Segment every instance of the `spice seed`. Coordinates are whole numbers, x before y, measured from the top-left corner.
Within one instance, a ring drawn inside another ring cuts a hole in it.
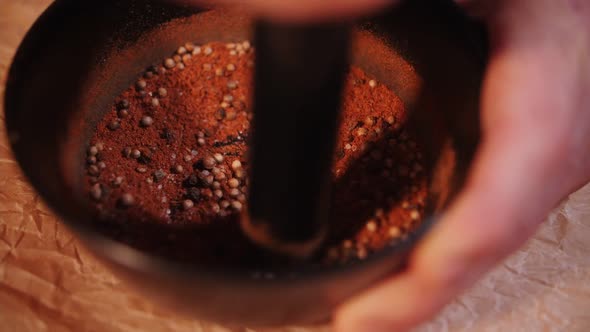
[[[130,106],[130,104],[128,100],[127,99],[123,99],[117,104],[117,108],[120,109],[128,109]]]
[[[367,230],[370,232],[375,232],[377,229],[377,225],[375,221],[374,220],[370,220],[366,225]]]
[[[211,206],[211,211],[215,213],[220,215],[221,216],[226,216],[225,211],[221,211],[220,205],[216,203],[212,203]]]
[[[113,130],[111,131],[117,130],[120,126],[120,122],[116,120],[114,120],[110,122],[108,126],[108,129]]]
[[[237,170],[242,168],[242,165],[240,160],[234,160],[231,165],[231,166],[233,170]]]
[[[147,82],[144,80],[140,80],[136,82],[136,88],[139,90],[144,90],[147,86]]]
[[[152,125],[153,123],[153,119],[149,116],[143,116],[140,123],[142,127],[148,127]]]
[[[120,205],[124,207],[128,207],[132,206],[135,202],[135,200],[133,196],[129,193],[125,193],[120,197],[119,201]]]
[[[360,259],[364,259],[368,256],[368,252],[367,252],[366,248],[358,248],[357,251],[357,257]]]
[[[133,159],[137,159],[141,157],[141,152],[139,150],[135,149],[131,152],[131,156]]]
[[[166,58],[164,62],[164,67],[168,69],[171,69],[175,67],[176,65],[175,61],[171,58]]]
[[[216,162],[220,163],[223,162],[224,158],[222,154],[218,153],[216,153],[213,155],[213,159],[214,158]]]
[[[90,156],[95,156],[97,155],[99,151],[97,147],[95,146],[90,146],[88,149],[87,155],[88,154]]]
[[[239,179],[241,179],[245,178],[246,174],[244,170],[240,168],[240,169],[235,170],[234,173],[235,177]]]
[[[168,93],[166,89],[162,87],[161,87],[156,91],[158,91],[158,95],[161,97],[166,97]]]
[[[102,190],[101,185],[97,183],[91,187],[90,194],[93,199],[98,201],[99,200],[102,198],[103,191]]]
[[[231,202],[231,205],[233,209],[237,211],[241,211],[243,206],[242,203],[236,200],[235,200]]]
[[[160,182],[161,180],[165,178],[166,174],[163,170],[159,169],[160,170],[156,170],[153,174],[154,180],[156,182]]]
[[[227,83],[227,87],[232,90],[237,89],[238,83],[237,81],[230,81]]]
[[[216,111],[215,116],[215,118],[220,121],[226,118],[226,112],[224,108],[220,108]]]
[[[394,238],[399,238],[402,234],[402,232],[400,228],[395,226],[393,226],[389,228],[388,233],[389,237]]]
[[[175,165],[172,169],[173,172],[177,174],[182,174],[184,170],[183,166],[181,165]]]
[[[240,184],[239,180],[235,178],[232,178],[228,180],[228,184],[230,188],[238,188]]]
[[[232,121],[230,120],[235,120],[237,116],[237,112],[234,110],[231,109],[226,111],[226,119]]]
[[[123,183],[124,179],[122,176],[118,176],[113,180],[112,184],[114,187],[118,187]]]
[[[195,203],[191,200],[188,199],[183,201],[182,206],[184,210],[188,210],[192,208],[193,208],[194,204]]]
[[[375,80],[370,80],[369,82],[369,86],[372,88],[376,87],[377,84]]]
[[[192,187],[187,190],[187,197],[194,201],[198,201],[200,197],[200,191],[198,188]]]
[[[203,167],[205,167],[207,169],[211,169],[215,166],[216,162],[214,158],[210,157],[205,157],[207,158],[203,159]]]
[[[117,116],[120,118],[126,118],[129,114],[128,110],[126,109],[122,109],[117,112]]]
[[[245,111],[246,109],[246,105],[244,101],[242,96],[241,100],[235,100],[231,103],[232,107],[236,109],[236,111]],[[248,120],[251,120],[251,118],[252,117],[248,116]],[[248,113],[247,115],[249,115]]]

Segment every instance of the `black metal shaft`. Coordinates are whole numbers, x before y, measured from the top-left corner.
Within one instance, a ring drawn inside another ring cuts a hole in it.
[[[252,163],[250,178],[249,218],[245,219],[243,227],[252,240],[273,250],[296,256],[307,256],[320,244],[327,227],[330,189],[330,171],[339,121],[343,83],[349,62],[350,25],[342,23],[307,25],[302,26],[273,24],[266,22],[259,22],[256,27],[255,44],[257,48],[256,59],[253,130],[250,159]]]

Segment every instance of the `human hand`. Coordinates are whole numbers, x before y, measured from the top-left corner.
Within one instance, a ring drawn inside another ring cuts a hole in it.
[[[336,314],[335,324],[337,332],[368,331],[405,331],[430,318],[457,295],[471,285],[488,270],[520,246],[530,237],[552,208],[567,195],[590,179],[590,100],[590,1],[515,0],[481,1],[464,1],[467,7],[484,14],[491,36],[491,54],[483,89],[481,106],[483,138],[466,186],[443,218],[414,252],[407,271],[393,277],[347,303]]]

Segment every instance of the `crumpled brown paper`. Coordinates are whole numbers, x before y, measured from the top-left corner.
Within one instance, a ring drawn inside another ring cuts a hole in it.
[[[255,330],[244,328],[230,328],[181,317],[130,291],[113,275],[90,256],[45,206],[27,183],[11,155],[5,136],[3,109],[0,112],[0,331],[136,331],[251,332]],[[449,305],[436,319],[420,327],[417,331],[590,331],[590,185],[575,194],[551,215],[532,240],[469,291]],[[51,1],[47,0],[0,0],[0,82],[5,82],[8,66],[18,44],[34,20]],[[284,328],[256,332],[327,332],[330,328]],[[3,83],[0,92],[3,97],[4,87]]]

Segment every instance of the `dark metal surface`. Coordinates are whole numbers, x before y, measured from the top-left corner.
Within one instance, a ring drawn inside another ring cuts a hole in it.
[[[249,200],[249,218],[244,218],[247,227],[243,227],[253,240],[272,250],[298,257],[308,256],[320,245],[328,226],[328,214],[330,195],[330,171],[339,121],[343,83],[349,64],[349,51],[352,26],[345,23],[298,25],[258,22],[255,30],[256,60],[261,65],[256,66],[253,129],[250,157],[252,167]]]
[[[88,134],[72,137],[72,118],[84,118],[83,124],[89,131],[108,108],[114,97],[134,82],[144,68],[169,54],[180,44],[190,39],[196,42],[244,40],[249,34],[250,20],[241,13],[223,10],[201,12],[158,1],[79,1],[57,0],[36,23],[20,46],[9,73],[5,96],[6,122],[14,153],[24,173],[43,198],[99,259],[125,281],[168,308],[204,319],[254,325],[308,324],[326,319],[337,305],[402,267],[410,249],[430,226],[425,222],[421,231],[365,260],[344,266],[316,269],[295,268],[285,271],[256,271],[273,274],[273,279],[252,279],[252,271],[228,267],[222,270],[208,267],[171,262],[112,240],[99,233],[85,206],[79,184],[81,160]],[[413,124],[429,152],[427,156],[436,178],[443,179],[444,185],[431,185],[432,213],[441,213],[463,181],[477,141],[477,119],[478,93],[484,66],[480,50],[466,31],[474,27],[451,8],[450,1],[407,1],[400,10],[385,13],[362,26],[392,47],[412,64],[422,83],[417,91],[397,91],[405,100],[413,109]],[[395,90],[405,85],[392,73],[382,70],[384,64],[364,61],[357,64]],[[453,168],[440,162],[449,150],[457,157]]]

